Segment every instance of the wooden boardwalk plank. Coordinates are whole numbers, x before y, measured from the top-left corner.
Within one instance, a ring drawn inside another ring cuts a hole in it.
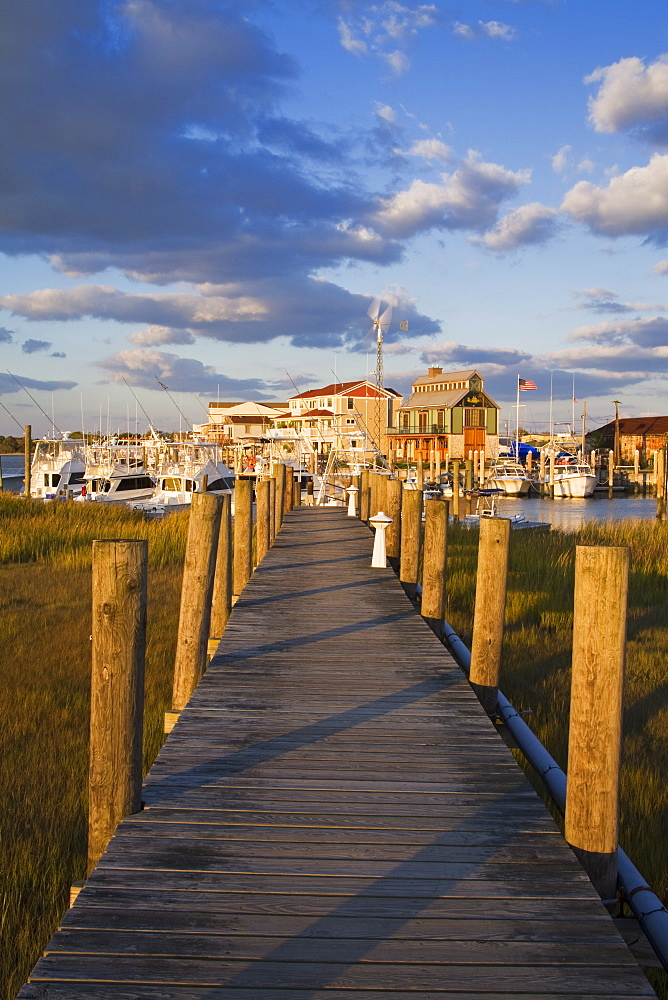
[[[654,995],[558,830],[450,657],[410,604],[390,570],[370,570],[371,535],[366,527],[337,509],[295,508],[232,612],[221,646],[144,783],[142,812],[125,820],[20,995],[27,1000],[421,1000],[498,1000],[512,996],[527,1000],[650,997]]]

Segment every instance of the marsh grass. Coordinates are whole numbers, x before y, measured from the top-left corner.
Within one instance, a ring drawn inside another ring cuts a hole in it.
[[[87,789],[91,618],[90,544],[94,538],[149,538],[149,570],[144,753],[144,765],[147,770],[162,744],[162,718],[170,698],[187,516],[177,514],[162,521],[148,522],[134,512],[92,504],[45,504],[0,496],[0,639],[3,656],[0,684],[2,711],[0,780],[2,839],[2,999],[13,998],[43,949],[68,902],[69,886],[84,876],[86,859]]]
[[[668,522],[608,522],[588,525],[573,533],[554,531],[538,535],[529,530],[512,532],[501,689],[518,710],[528,710],[525,720],[563,768],[567,768],[567,757],[575,550],[575,545],[626,545],[631,549],[621,785],[620,843],[660,898],[668,881]],[[448,621],[469,645],[473,616],[478,533],[455,527],[450,534],[448,573]],[[661,997],[668,997],[668,976],[651,970],[647,973]]]

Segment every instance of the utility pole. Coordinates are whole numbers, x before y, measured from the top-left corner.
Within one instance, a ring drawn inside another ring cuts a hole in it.
[[[620,401],[614,399],[615,411],[614,449],[614,460],[615,466],[619,466],[621,461],[620,450],[619,416],[619,409]]]

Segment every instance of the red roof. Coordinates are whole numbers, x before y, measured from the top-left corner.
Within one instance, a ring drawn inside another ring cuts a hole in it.
[[[362,380],[363,381],[343,382],[337,382],[319,389],[313,390],[296,395],[290,399],[305,399],[332,395],[337,395],[371,397],[378,396],[378,388],[368,381]],[[385,387],[384,393],[400,397],[399,393],[389,387]]]

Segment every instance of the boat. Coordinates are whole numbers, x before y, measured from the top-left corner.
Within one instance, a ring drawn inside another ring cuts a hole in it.
[[[557,458],[554,465],[554,498],[584,498],[592,496],[597,484],[597,479],[590,465],[570,455],[562,455]]]
[[[134,500],[147,499],[154,493],[156,485],[155,479],[142,466],[131,468],[119,464],[110,470],[86,470],[84,478],[84,485],[80,495],[74,497],[75,501],[82,502],[128,503]]]
[[[513,524],[518,524],[525,521],[525,514],[518,513],[510,515],[499,514],[496,506],[498,498],[504,495],[504,490],[493,488],[485,488],[468,492],[468,496],[476,498],[476,506],[475,513],[468,514],[460,519],[460,523],[475,525],[479,525],[481,518],[498,518],[509,521]]]
[[[43,500],[72,498],[80,495],[85,484],[84,475],[86,467],[83,440],[73,439],[66,433],[59,438],[44,438],[36,442],[31,465],[30,496],[35,499]]]
[[[531,488],[532,481],[525,469],[519,462],[507,461],[498,461],[490,469],[487,481],[491,488],[500,490],[507,496],[526,496]]]
[[[149,496],[131,503],[132,508],[149,514],[158,515],[188,508],[195,493],[233,494],[235,474],[218,456],[219,449],[216,444],[197,440],[179,442],[167,446],[155,472],[156,484]]]

